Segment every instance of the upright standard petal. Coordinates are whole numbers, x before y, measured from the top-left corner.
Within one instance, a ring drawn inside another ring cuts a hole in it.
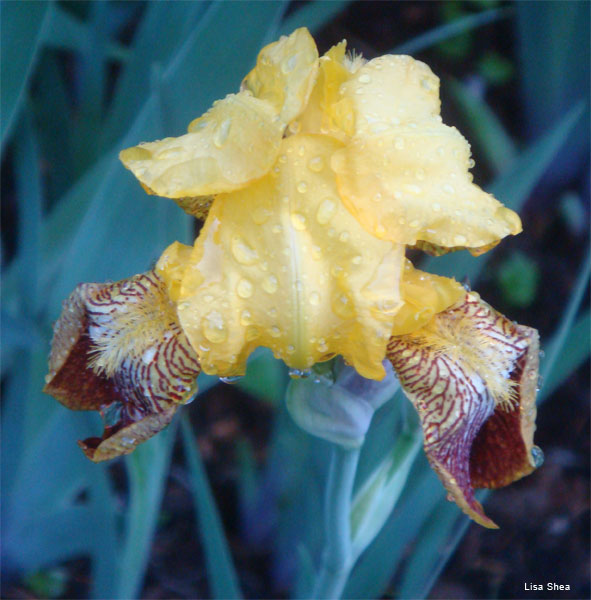
[[[255,97],[269,102],[274,108],[283,123],[287,124],[298,116],[302,112],[306,105],[316,78],[318,66],[318,53],[315,42],[306,28],[299,28],[290,35],[268,45],[260,51],[256,66],[245,78],[242,85],[242,89],[251,91]]]
[[[521,222],[517,214],[505,207],[492,196],[473,184],[468,170],[470,166],[470,149],[468,143],[455,128],[447,127],[434,119],[417,124],[393,127],[378,135],[358,137],[333,156],[332,166],[336,173],[339,191],[347,207],[369,232],[381,238],[411,245],[421,241],[448,248],[469,248],[475,251],[493,245],[506,235],[520,233]]]
[[[365,136],[379,133],[391,126],[416,123],[439,115],[440,110],[439,87],[439,80],[427,65],[408,56],[400,55],[386,55],[374,59],[361,66],[340,89],[340,96],[352,103],[355,113],[355,135]]]
[[[216,102],[206,114],[189,124],[189,133],[177,138],[167,138],[155,142],[143,143],[138,146],[124,150],[120,154],[121,161],[139,180],[149,193],[176,199],[183,208],[201,217],[202,206],[211,204],[210,195],[239,189],[264,175],[275,162],[284,127],[271,104],[253,97],[248,91],[229,95],[224,99]]]
[[[538,361],[538,338],[536,330],[514,324],[480,300],[476,293],[468,293],[462,301],[436,316],[422,329],[411,334],[391,337],[387,355],[397,373],[406,394],[417,409],[423,426],[426,455],[454,501],[475,521],[486,527],[497,527],[485,514],[473,494],[473,487],[496,487],[505,485],[531,472],[536,465],[532,452]]]
[[[328,166],[331,154],[340,146],[338,141],[323,136],[295,135],[283,140],[278,161],[271,173],[245,190],[217,197],[189,260],[185,248],[173,245],[160,259],[156,269],[178,299],[178,313],[182,327],[198,354],[205,372],[226,376],[244,373],[247,356],[258,346],[267,346],[291,368],[304,369],[339,353],[365,377],[379,379],[384,375],[382,362],[396,312],[401,306],[399,286],[404,254],[403,246],[379,240],[367,233],[342,205],[336,190],[333,173]]]
[[[355,122],[355,115],[353,102],[347,98],[342,98],[340,92],[341,87],[352,75],[347,68],[346,53],[346,42],[342,41],[331,49],[319,59],[319,65],[318,76],[306,107],[298,119],[290,124],[290,130],[295,132],[325,134],[336,138],[342,141],[346,141],[354,134]]]
[[[86,455],[95,462],[130,453],[140,443],[146,440],[169,424],[178,406],[186,402],[196,392],[196,378],[201,370],[196,356],[179,325],[174,306],[168,298],[163,283],[153,271],[112,284],[80,284],[64,303],[62,313],[55,326],[45,392],[52,395],[68,408],[79,410],[99,410],[106,420],[103,436],[78,442]]]

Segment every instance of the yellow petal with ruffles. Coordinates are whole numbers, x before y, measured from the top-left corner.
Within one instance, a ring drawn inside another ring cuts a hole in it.
[[[306,108],[297,120],[290,125],[290,129],[303,133],[320,133],[330,135],[344,141],[354,133],[355,116],[353,103],[348,99],[342,99],[339,91],[342,85],[350,78],[351,74],[345,66],[346,41],[343,41],[333,47],[323,56],[319,60],[319,69],[317,79]]]
[[[343,149],[335,153],[331,164],[337,175],[338,188],[344,202],[352,213],[369,232],[383,239],[411,245],[421,241],[449,248],[465,247],[475,249],[489,246],[507,235],[520,233],[522,227],[518,215],[473,184],[468,170],[470,166],[470,147],[456,129],[443,125],[434,119],[417,124],[392,127],[379,135],[356,137]]]
[[[404,246],[377,239],[366,232],[340,202],[329,163],[331,154],[342,145],[337,141],[323,136],[295,135],[283,140],[278,161],[270,174],[243,190],[217,196],[189,260],[184,250],[175,245],[165,252],[157,266],[157,273],[175,289],[179,273],[182,278],[177,304],[179,318],[185,333],[198,354],[204,371],[222,376],[244,374],[248,355],[258,346],[268,347],[291,368],[304,369],[339,353],[365,377],[379,380],[384,374],[382,362],[396,312],[401,304],[399,285],[404,253]],[[180,267],[179,257],[187,262]]]
[[[267,101],[272,105],[285,125],[298,116],[305,107],[315,81],[318,65],[318,53],[315,42],[306,28],[299,28],[290,35],[266,46],[259,53],[256,66],[245,78],[242,85],[242,89],[250,90],[257,98]]]
[[[343,98],[352,102],[356,116],[355,131],[357,135],[370,135],[381,132],[386,128],[402,124],[417,123],[423,120],[432,118],[440,113],[439,80],[427,65],[408,56],[400,55],[386,55],[374,59],[361,66],[342,87],[340,93]]]
[[[406,259],[400,286],[402,298],[404,303],[396,315],[392,335],[399,335],[408,334],[419,329],[425,325],[437,314],[442,312],[465,296],[465,290],[462,285],[453,279],[436,275],[415,269],[410,261]]]
[[[166,138],[160,141],[145,143],[122,151],[119,156],[124,165],[131,170],[149,192],[161,196],[177,199],[182,207],[197,210],[203,204],[211,204],[209,195],[236,190],[265,174],[275,162],[284,127],[270,104],[253,97],[247,92],[229,95],[224,99],[215,103],[207,113],[190,124],[188,134],[175,138]]]

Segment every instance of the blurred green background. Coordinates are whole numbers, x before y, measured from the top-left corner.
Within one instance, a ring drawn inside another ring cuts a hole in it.
[[[170,428],[123,460],[97,466],[84,458],[74,441],[99,432],[98,416],[70,413],[42,391],[53,321],[59,316],[61,302],[79,282],[114,280],[147,270],[171,241],[193,242],[196,225],[171,202],[148,196],[117,160],[117,151],[142,141],[179,134],[216,99],[236,90],[262,46],[302,25],[313,31],[321,53],[342,39],[369,59],[388,52],[407,53],[429,64],[442,81],[443,121],[457,126],[472,143],[476,181],[522,215],[524,233],[477,260],[463,252],[421,262],[424,269],[470,280],[473,288],[508,317],[541,330],[545,353],[536,443],[546,451],[546,465],[530,477],[488,497],[487,513],[503,527],[498,533],[472,525],[446,497],[421,452],[415,462],[407,487],[385,527],[355,568],[344,595],[351,598],[521,598],[525,582],[555,581],[572,587],[560,597],[589,597],[589,413],[588,400],[589,314],[589,2],[502,2],[477,0],[462,2],[1,2],[2,282],[2,598],[94,598],[300,597],[308,591],[321,546],[321,493],[327,466],[327,446],[298,430],[284,410],[283,397],[288,378],[284,366],[262,351],[250,362],[248,376],[235,386],[220,385],[212,378],[200,377],[200,396]],[[400,431],[406,401],[398,395],[377,413],[362,455],[358,483],[378,464]]]

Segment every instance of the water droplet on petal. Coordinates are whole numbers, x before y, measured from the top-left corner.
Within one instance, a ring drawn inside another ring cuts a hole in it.
[[[534,445],[531,449],[530,453],[535,468],[538,468],[542,466],[544,462],[544,453],[540,447]]]
[[[405,191],[414,194],[418,195],[422,193],[422,188],[419,186],[412,184],[405,184],[403,187]]]
[[[289,369],[289,376],[293,379],[302,379],[307,378],[309,377],[311,373],[311,369]]]
[[[445,184],[443,187],[443,191],[450,194],[453,194],[455,190],[454,189],[450,184]]]
[[[233,255],[240,264],[251,265],[257,262],[259,258],[256,250],[251,247],[239,236],[232,237],[231,247]]]
[[[308,165],[309,169],[312,171],[317,173],[322,171],[324,167],[324,160],[322,156],[316,156],[309,160]]]
[[[466,244],[467,240],[467,238],[465,236],[461,235],[455,235],[453,239],[455,245],[460,246]]]
[[[252,213],[252,218],[255,224],[260,225],[264,224],[268,220],[271,215],[271,211],[264,207],[258,206]]]
[[[250,311],[246,310],[243,310],[240,317],[240,321],[243,326],[251,325],[252,321],[252,316],[250,312]]]
[[[287,74],[294,70],[295,67],[297,63],[297,55],[293,55],[283,61],[281,65],[281,69],[284,74]]]
[[[280,336],[281,335],[281,331],[280,330],[277,326],[273,326],[272,328],[271,326],[270,332],[271,336],[276,338]]]
[[[231,126],[231,119],[225,119],[219,126],[215,131],[213,135],[213,142],[216,147],[220,148],[224,145],[227,140]]]
[[[216,311],[212,311],[202,318],[202,330],[205,337],[212,343],[223,343],[227,338],[228,333],[227,330],[226,325],[221,314]]]
[[[291,216],[291,220],[293,225],[296,230],[302,231],[306,229],[306,219],[304,215],[297,213],[292,213]]]
[[[399,150],[403,150],[405,146],[404,138],[398,137],[396,138],[395,139],[394,144],[395,148]]]
[[[347,231],[343,231],[339,236],[339,240],[342,242],[346,242],[348,241],[350,237],[350,233]]]
[[[315,306],[319,305],[320,301],[320,297],[319,293],[315,292],[312,292],[309,297],[309,303]]]
[[[226,384],[234,384],[243,378],[241,377],[243,376],[229,376],[225,377],[220,377],[220,381]]]
[[[331,198],[325,198],[320,204],[317,211],[316,217],[319,224],[323,225],[327,224],[337,211],[337,205]]]
[[[122,436],[119,440],[121,446],[126,447],[132,447],[136,442],[135,438],[127,436]]]
[[[366,84],[371,82],[371,77],[367,74],[361,74],[358,80],[361,84],[362,83]]]
[[[301,181],[297,184],[296,188],[299,193],[306,193],[308,186],[306,182],[305,181]]]
[[[241,279],[237,286],[237,293],[240,297],[245,299],[251,297],[253,293],[253,286],[251,282],[247,279]]]
[[[432,206],[433,211],[436,212],[440,212],[441,208],[440,204],[438,203],[434,203]]]
[[[198,392],[195,392],[187,397],[187,398],[183,400],[183,404],[186,405],[188,405],[194,402],[196,399],[198,395]]]
[[[333,309],[335,313],[340,317],[346,319],[351,318],[354,314],[353,302],[352,302],[350,297],[346,294],[340,294],[335,300],[332,304]]]
[[[274,275],[270,274],[263,281],[262,286],[264,291],[270,294],[272,294],[276,292],[278,288],[278,280]]]

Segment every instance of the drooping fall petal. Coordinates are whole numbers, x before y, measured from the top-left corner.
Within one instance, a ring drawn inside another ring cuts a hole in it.
[[[190,257],[184,247],[174,244],[160,259],[157,270],[176,299],[181,326],[197,352],[204,371],[223,376],[242,374],[249,354],[258,346],[269,347],[292,368],[303,369],[339,353],[365,377],[380,379],[384,374],[382,362],[396,312],[401,305],[399,287],[404,251],[403,246],[380,240],[368,234],[341,204],[328,163],[339,142],[328,137],[308,135],[294,135],[283,140],[278,162],[269,175],[251,185],[248,189],[217,197]]]
[[[411,334],[392,337],[387,352],[406,394],[416,407],[422,422],[426,455],[454,501],[475,521],[487,527],[497,527],[485,514],[473,494],[473,487],[494,487],[507,484],[531,472],[535,467],[535,461],[531,454],[535,416],[535,397],[538,361],[538,339],[536,330],[514,324],[481,301],[475,293],[468,293],[462,301],[434,317],[425,327]]]
[[[111,284],[80,284],[64,303],[62,313],[55,326],[45,392],[52,395],[68,408],[78,410],[100,410],[106,421],[103,437],[90,438],[79,443],[86,455],[96,462],[131,452],[135,447],[168,425],[179,405],[185,403],[196,390],[195,381],[200,369],[196,356],[179,326],[174,306],[166,294],[163,283],[153,271]]]
[[[209,111],[189,125],[189,133],[179,137],[146,143],[122,151],[119,156],[123,163],[137,177],[148,192],[162,196],[181,200],[180,205],[185,209],[195,206],[190,212],[195,214],[203,203],[211,204],[210,195],[239,189],[267,172],[276,159],[284,127],[271,104],[253,97],[249,92],[228,95],[225,99],[215,103]]]
[[[287,124],[299,115],[306,105],[315,81],[318,65],[318,53],[315,42],[306,28],[301,28],[296,30],[290,35],[268,45],[260,51],[256,66],[245,78],[241,87],[253,93],[255,97],[266,101],[272,105],[283,123]]]

